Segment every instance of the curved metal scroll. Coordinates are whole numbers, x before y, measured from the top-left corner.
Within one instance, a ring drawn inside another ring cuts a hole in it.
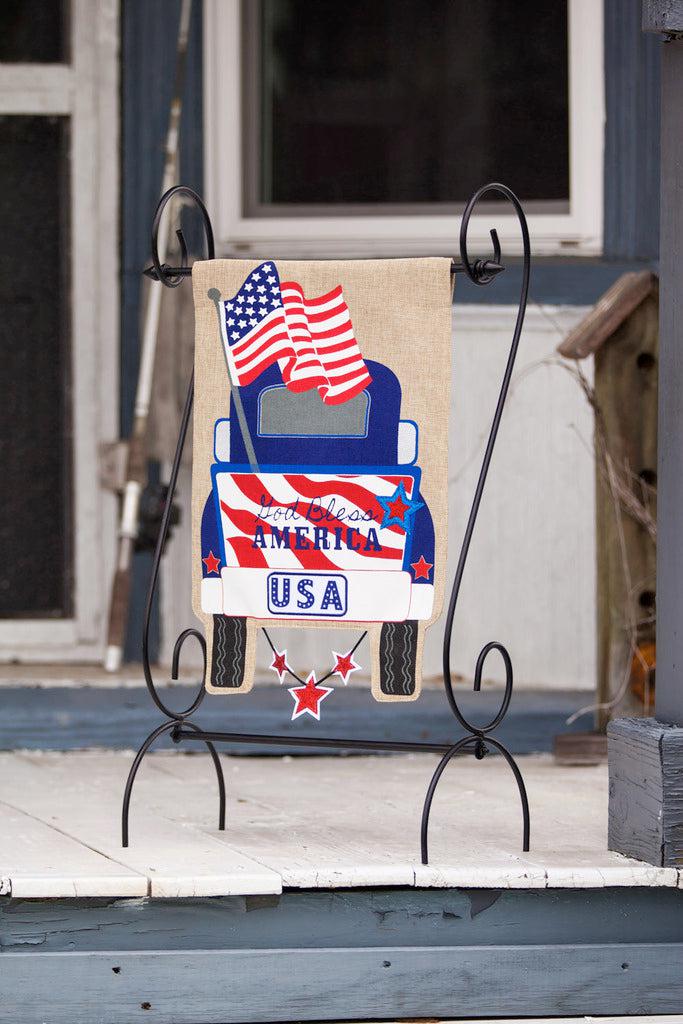
[[[169,708],[159,695],[152,674],[149,649],[149,638],[151,619],[163,550],[169,529],[173,501],[193,404],[193,388],[194,374],[192,374],[187,391],[159,534],[155,548],[144,613],[142,637],[142,664],[146,685],[154,703],[170,721],[154,730],[142,744],[131,767],[125,787],[122,815],[122,846],[128,846],[128,829],[129,807],[133,783],[144,754],[158,737],[177,728],[182,723],[196,733],[202,732],[187,720],[199,707],[205,696],[204,680],[207,660],[205,639],[198,630],[191,628],[182,632],[175,643],[172,665],[172,679],[177,680],[181,650],[186,640],[192,637],[200,644],[204,667],[196,696],[187,708],[178,711]],[[182,230],[176,232],[181,247],[181,267],[175,268],[159,264],[158,249],[158,234],[163,213],[170,200],[177,195],[183,195],[197,206],[203,223],[208,259],[215,258],[214,237],[208,213],[200,197],[191,189],[185,186],[174,186],[162,196],[154,217],[152,231],[152,267],[145,273],[167,287],[176,287],[190,269],[187,264],[187,248]],[[225,785],[221,764],[213,744],[206,742],[217,774],[219,790],[219,829],[225,829]]]
[[[149,650],[149,636],[151,620],[162,555],[169,528],[173,501],[192,409],[194,373],[192,374],[187,391],[176,448],[172,465],[166,500],[157,541],[147,593],[143,623],[142,646],[142,663],[146,684],[154,702],[163,714],[177,722],[183,721],[199,707],[206,692],[203,684],[206,668],[206,646],[204,638],[197,629],[186,629],[177,639],[173,655],[172,678],[177,679],[180,653],[184,643],[192,635],[200,645],[203,656],[204,670],[197,694],[192,703],[184,711],[174,711],[165,704],[157,692],[151,670]],[[202,200],[190,187],[177,185],[171,188],[160,199],[153,219],[151,244],[154,273],[150,275],[167,287],[176,287],[182,280],[181,271],[187,269],[187,249],[182,230],[176,231],[181,247],[181,268],[173,268],[160,264],[158,254],[158,234],[165,208],[174,196],[184,196],[197,206],[200,214],[205,234],[208,260],[215,258],[214,236],[209,216]]]
[[[452,712],[460,724],[470,735],[452,746],[444,755],[433,776],[424,805],[421,830],[422,863],[428,862],[428,829],[430,809],[436,786],[447,764],[455,754],[471,745],[476,756],[481,759],[487,752],[485,740],[502,754],[513,772],[518,785],[523,815],[523,850],[529,851],[530,827],[528,800],[522,776],[510,752],[489,734],[502,722],[508,709],[512,694],[513,676],[511,657],[505,647],[497,641],[488,642],[480,653],[476,664],[473,690],[480,691],[484,662],[491,651],[498,650],[504,662],[506,677],[505,692],[498,712],[486,726],[477,726],[469,722],[460,709],[455,697],[451,676],[451,645],[454,616],[472,538],[508,392],[519,345],[528,297],[531,252],[527,222],[519,199],[506,185],[492,182],[480,188],[472,197],[465,208],[460,229],[460,251],[463,270],[474,284],[482,286],[492,281],[500,266],[501,250],[497,232],[492,229],[493,257],[489,260],[470,260],[467,247],[467,237],[470,220],[476,206],[484,196],[494,193],[501,195],[512,204],[519,222],[523,246],[522,278],[517,316],[509,353],[454,577],[445,624],[443,647],[443,677],[446,694]]]
[[[161,198],[156,209],[152,226],[152,267],[146,269],[144,273],[151,278],[159,281],[167,287],[177,287],[185,276],[191,275],[191,268],[188,264],[188,253],[186,243],[182,229],[176,229],[176,235],[181,249],[181,266],[172,268],[165,263],[160,265],[158,250],[158,236],[164,211],[172,198],[176,196],[184,196],[197,207],[202,220],[206,241],[208,259],[215,259],[215,246],[212,225],[206,208],[200,196],[188,186],[177,185],[169,189]]]

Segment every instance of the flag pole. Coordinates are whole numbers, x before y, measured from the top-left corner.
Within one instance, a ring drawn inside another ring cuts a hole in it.
[[[217,288],[210,288],[207,295],[213,302],[216,310],[222,350],[224,354],[230,387],[240,429],[244,443],[251,471],[258,472],[259,468],[257,461],[252,437],[247,422],[238,382],[233,379],[227,350],[228,342],[224,335],[224,329],[220,306],[221,293]]]

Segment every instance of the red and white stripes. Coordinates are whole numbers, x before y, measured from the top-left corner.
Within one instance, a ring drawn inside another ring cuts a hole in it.
[[[302,392],[317,387],[324,404],[340,404],[355,396],[372,382],[357,342],[349,311],[340,285],[319,298],[307,299],[301,286],[295,282],[284,282],[280,284],[281,304],[272,309],[235,343],[231,344],[228,328],[223,320],[223,341],[233,382],[241,386],[248,385],[275,361],[279,362],[285,384],[293,392]]]
[[[316,386],[325,404],[337,404],[346,401],[367,387],[371,380],[355,337],[348,306],[345,302],[341,285],[319,298],[307,300],[300,285],[295,282],[283,282],[281,288],[286,320],[294,354],[280,363],[285,383],[292,391],[304,391]]]
[[[219,473],[216,478],[227,567],[327,570],[345,570],[362,569],[401,570],[407,533],[395,524],[381,528],[384,511],[377,499],[378,495],[392,495],[401,481],[409,497],[413,493],[414,481],[411,476],[343,475],[262,472],[258,473]]]

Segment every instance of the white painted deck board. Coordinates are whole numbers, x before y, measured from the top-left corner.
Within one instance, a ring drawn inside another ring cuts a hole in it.
[[[151,765],[144,764],[138,776],[140,788],[134,791],[131,815],[132,842],[129,849],[122,849],[120,837],[121,802],[130,755],[84,753],[0,755],[0,799],[9,781],[20,808],[46,824],[52,825],[76,841],[144,877],[149,894],[156,897],[175,897],[272,894],[281,892],[280,875],[189,824],[167,819],[163,809],[165,792],[172,788],[174,797],[183,801],[182,785],[177,783],[169,787],[162,774],[160,786],[156,774],[150,781]],[[214,803],[211,809],[215,827],[217,816],[216,779],[207,773]],[[16,871],[12,877],[13,890],[21,875]]]
[[[147,879],[145,875],[124,867],[63,834],[46,824],[2,801],[0,805],[0,893],[17,897],[92,897],[97,896],[138,897],[147,895]]]
[[[80,845],[93,860],[84,862],[82,879],[90,894],[108,895],[116,870],[137,885],[141,877],[152,896],[198,896],[278,893],[282,888],[325,888],[385,886],[517,888],[633,886],[674,886],[681,883],[678,870],[653,867],[606,851],[607,768],[559,768],[546,755],[520,758],[531,805],[531,853],[521,853],[521,815],[515,783],[501,758],[456,760],[443,776],[432,807],[429,866],[420,864],[419,828],[423,797],[437,759],[430,755],[336,758],[223,758],[227,792],[227,832],[217,831],[218,800],[215,774],[207,755],[174,752],[149,755],[138,776],[131,810],[131,848],[120,848],[120,804],[131,755],[119,752],[79,752],[40,754],[0,754],[0,796],[60,838],[43,851],[26,839],[31,856],[22,860],[21,816],[0,807],[2,834],[12,833],[12,883],[25,895],[61,895],[50,890],[50,877],[71,879],[81,871],[74,853]],[[96,865],[101,865],[101,893],[92,891],[99,885]],[[0,874],[8,875],[0,859]]]

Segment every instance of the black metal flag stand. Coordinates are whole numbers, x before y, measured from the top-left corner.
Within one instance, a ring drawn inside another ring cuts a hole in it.
[[[464,273],[475,285],[486,286],[504,269],[497,232],[491,229],[493,252],[491,259],[470,261],[467,249],[468,226],[475,207],[484,196],[497,193],[512,204],[519,222],[523,245],[522,278],[516,322],[499,394],[458,560],[446,618],[443,645],[443,683],[451,712],[467,734],[451,744],[437,744],[291,735],[249,734],[202,729],[190,720],[206,695],[203,679],[192,703],[182,711],[170,710],[158,694],[152,675],[149,656],[149,629],[162,552],[167,537],[174,495],[192,408],[194,377],[189,383],[147,595],[143,627],[142,664],[149,695],[167,720],[149,734],[136,754],[127,779],[122,806],[122,846],[128,847],[130,799],[136,775],[145,754],[160,736],[169,733],[174,742],[200,742],[206,744],[216,771],[219,793],[219,830],[225,830],[226,793],[223,772],[214,743],[228,743],[392,752],[428,752],[442,755],[426,793],[421,822],[421,863],[428,864],[428,827],[432,800],[441,775],[454,755],[467,752],[481,760],[492,747],[504,757],[517,782],[523,817],[523,851],[529,851],[530,821],[528,800],[522,775],[511,753],[492,734],[506,716],[513,690],[513,670],[508,650],[496,640],[484,645],[475,665],[474,690],[479,692],[486,657],[497,650],[505,666],[505,690],[498,713],[485,725],[474,725],[462,714],[455,697],[451,678],[450,651],[454,616],[465,566],[516,358],[527,304],[530,270],[530,242],[525,214],[517,197],[505,184],[493,183],[481,187],[467,203],[462,218],[459,242],[461,263],[452,263],[452,273]],[[181,253],[181,267],[173,267],[159,261],[157,238],[162,215],[171,197],[181,195],[195,204],[202,218],[209,260],[215,257],[213,233],[207,210],[199,196],[187,186],[176,186],[167,191],[160,201],[154,217],[152,233],[152,266],[144,273],[168,287],[177,287],[191,272],[182,230],[177,231]],[[188,628],[177,637],[173,653],[171,678],[176,681],[182,647],[193,636],[201,647],[206,671],[206,641],[198,629]]]

